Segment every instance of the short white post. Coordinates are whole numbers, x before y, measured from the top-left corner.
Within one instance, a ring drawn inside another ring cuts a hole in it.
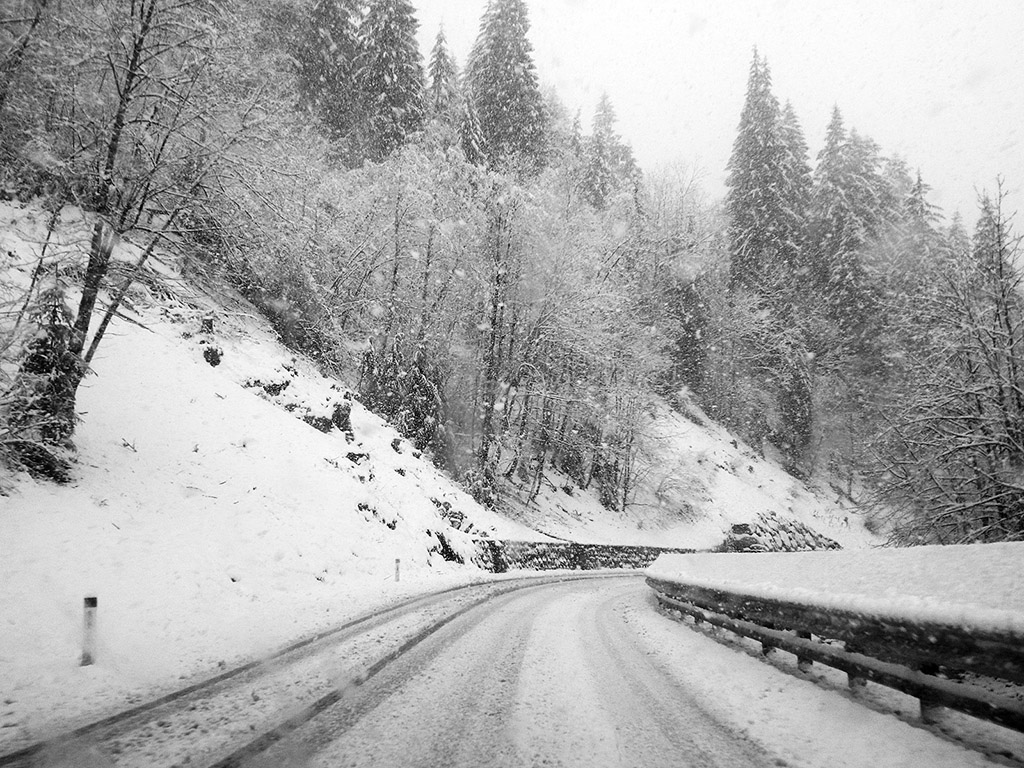
[[[85,666],[92,665],[95,660],[96,615],[98,604],[98,598],[94,596],[86,596],[84,600],[83,648],[80,665]]]
[[[396,583],[400,581],[400,559],[396,557],[395,562],[395,581]]]

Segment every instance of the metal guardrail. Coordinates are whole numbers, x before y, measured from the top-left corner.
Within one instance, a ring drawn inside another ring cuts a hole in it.
[[[990,692],[980,687],[950,679],[969,673],[1024,685],[1024,638],[1010,632],[978,631],[951,624],[941,624],[889,617],[883,618],[713,589],[650,577],[646,579],[661,605],[760,642],[765,653],[775,647],[795,654],[803,670],[816,661],[846,672],[852,688],[869,680],[919,698],[922,720],[933,723],[944,706],[1024,733],[1024,700]],[[949,677],[937,677],[940,670]]]

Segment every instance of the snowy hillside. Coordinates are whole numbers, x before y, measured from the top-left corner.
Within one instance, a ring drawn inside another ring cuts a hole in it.
[[[626,543],[666,547],[711,548],[719,544],[732,525],[793,520],[850,548],[875,544],[878,540],[864,529],[861,519],[833,492],[810,488],[781,469],[777,463],[763,458],[706,417],[684,391],[679,397],[684,414],[659,400],[648,413],[637,456],[637,485],[627,512],[612,512],[600,506],[592,494],[579,491],[566,476],[549,471],[549,482],[543,485],[534,504],[525,504],[525,488],[510,500],[510,512],[533,528],[560,538],[597,543]]]
[[[755,513],[772,511],[802,520],[845,544],[863,543],[866,537],[839,507],[814,496],[775,466],[756,458],[722,430],[684,418],[665,407],[652,414],[637,502],[626,514],[608,512],[590,495],[552,476],[533,505],[515,504],[503,515],[481,507],[380,420],[352,400],[344,384],[322,377],[311,363],[285,349],[255,310],[224,285],[201,287],[182,278],[179,259],[165,253],[150,261],[146,279],[136,284],[102,344],[79,394],[78,462],[73,483],[61,487],[20,475],[2,478],[0,558],[0,680],[4,680],[0,745],[40,723],[68,722],[274,648],[403,594],[482,577],[479,569],[445,562],[446,547],[465,555],[472,536],[543,540],[549,535],[583,541],[702,547],[717,544],[731,522],[749,522]],[[27,283],[45,230],[45,214],[36,208],[0,205],[0,253],[7,254],[8,276]],[[101,643],[96,667],[79,668],[82,597],[98,596]],[[114,258],[133,262],[138,247],[122,241]],[[330,419],[350,408],[351,432],[340,429]],[[82,234],[73,221],[59,233],[63,244]],[[394,583],[395,559],[401,559],[401,583]]]
[[[402,594],[479,577],[479,571],[444,562],[437,531],[453,549],[465,551],[469,538],[441,516],[447,503],[463,530],[496,537],[545,538],[481,507],[427,462],[418,459],[392,429],[354,403],[351,414],[353,441],[336,428],[326,435],[296,416],[331,411],[326,403],[344,401],[341,388],[279,345],[267,325],[236,298],[213,301],[177,279],[177,265],[166,255],[150,276],[154,291],[137,285],[124,320],[115,320],[80,391],[76,481],[64,487],[21,476],[2,479],[8,495],[0,496],[4,533],[0,540],[0,676],[5,704],[0,711],[0,744],[26,722],[117,701],[136,691],[215,669],[219,664],[256,655]],[[13,254],[27,281],[44,217],[38,210],[5,207],[0,251]],[[100,663],[87,671],[79,668],[82,598],[88,594],[100,598]],[[222,351],[220,364],[212,368],[202,353],[214,345]],[[276,398],[256,381],[290,383]],[[213,311],[215,333],[200,335],[201,319]],[[131,259],[135,247],[122,243],[119,257]],[[401,584],[394,585],[395,559],[401,559]],[[51,710],[56,691],[64,695],[56,713]]]

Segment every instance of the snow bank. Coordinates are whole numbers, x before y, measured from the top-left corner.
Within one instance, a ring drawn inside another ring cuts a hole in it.
[[[1024,543],[834,551],[800,553],[663,555],[646,571],[652,578],[835,610],[843,610],[881,618],[905,618],[914,621],[960,625],[970,629],[1012,632],[1024,636]]]

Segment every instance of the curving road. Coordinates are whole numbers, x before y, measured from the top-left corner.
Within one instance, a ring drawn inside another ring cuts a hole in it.
[[[731,768],[778,765],[776,759],[744,736],[730,730],[702,708],[698,697],[640,643],[626,608],[648,599],[643,582],[635,576],[621,579],[577,582],[530,588],[497,598],[466,612],[389,664],[369,681],[349,687],[338,702],[287,735],[262,754],[239,763],[254,766],[585,766],[673,766],[727,766]]]
[[[841,674],[818,668],[809,673],[788,674],[764,662],[758,644],[723,644],[655,612],[653,592],[635,575],[547,576],[471,585],[413,599],[363,617],[265,659],[0,758],[6,768],[170,768],[459,767],[614,766],[652,768],[787,766],[794,768],[979,768],[990,764],[986,757],[916,726],[916,709],[899,719],[907,701],[866,702],[863,694],[851,695]],[[985,752],[1024,755],[1024,736],[1003,746],[992,743]]]

